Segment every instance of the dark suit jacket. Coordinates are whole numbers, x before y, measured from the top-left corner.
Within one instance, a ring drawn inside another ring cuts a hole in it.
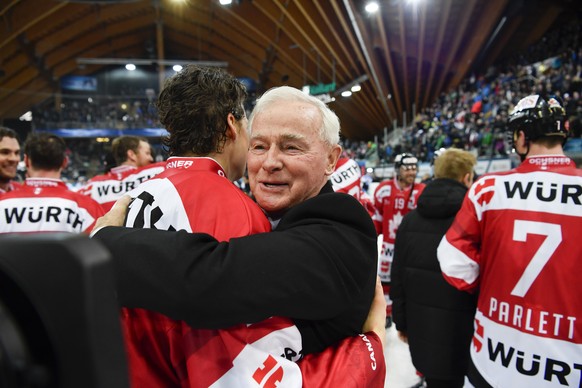
[[[205,234],[191,234],[184,231],[172,232],[149,229],[132,229],[116,227],[106,227],[94,235],[112,252],[116,274],[118,298],[122,306],[146,308],[186,322],[195,328],[224,328],[235,324],[257,322],[272,316],[292,317],[302,334],[304,353],[317,352],[345,337],[360,333],[374,295],[377,267],[377,238],[370,216],[357,200],[350,195],[334,192],[328,182],[319,195],[293,207],[286,212],[273,232],[238,238],[222,243]]]

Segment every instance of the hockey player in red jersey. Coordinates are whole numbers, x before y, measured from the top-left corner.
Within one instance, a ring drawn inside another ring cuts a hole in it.
[[[416,208],[418,198],[424,189],[425,184],[415,182],[418,168],[418,159],[410,153],[396,155],[394,163],[395,175],[392,179],[385,180],[378,185],[374,193],[374,204],[376,211],[373,217],[377,232],[382,235],[382,244],[379,259],[379,276],[382,282],[387,305],[387,314],[386,327],[391,325],[392,302],[389,296],[391,279],[390,274],[393,257],[396,232],[403,218],[407,213]]]
[[[134,198],[127,213],[126,226],[207,233],[222,241],[235,237],[270,231],[271,224],[257,205],[231,182],[241,177],[244,171],[249,141],[246,116],[242,104],[246,95],[240,82],[220,70],[188,66],[168,81],[158,100],[160,119],[171,134],[166,142],[172,156],[167,162],[166,170],[128,194]],[[182,386],[187,387],[276,386],[320,386],[345,384],[347,374],[364,386],[383,386],[384,368],[380,339],[369,333],[367,337],[351,337],[341,343],[338,350],[331,348],[318,355],[310,355],[302,360],[302,337],[294,322],[288,318],[272,317],[263,322],[236,325],[223,330],[195,329],[187,324],[148,310],[124,308],[122,318],[130,365],[132,385],[138,387]],[[370,354],[375,348],[377,364],[371,367]],[[206,298],[213,300],[216,294],[210,292]],[[233,308],[218,302],[227,311]],[[234,293],[246,291],[235,289]]]
[[[374,216],[375,210],[373,202],[369,195],[363,190],[361,185],[362,169],[355,160],[345,157],[341,157],[336,164],[336,168],[330,178],[334,191],[341,192],[354,196],[366,209],[371,216]]]
[[[15,131],[9,128],[0,126],[0,195],[4,193],[9,192],[20,187],[21,185],[15,181],[18,165],[20,161],[20,147],[17,134]]]
[[[78,190],[79,193],[89,196],[101,204],[105,211],[110,210],[116,200],[142,183],[164,170],[165,162],[153,163],[153,159],[151,153],[151,146],[145,138],[134,136],[121,136],[113,140],[112,145],[112,153],[117,165],[105,174],[95,176],[89,180],[85,186]]]
[[[56,232],[87,233],[91,231],[98,217],[102,216],[104,212],[100,205],[90,198],[71,191],[61,179],[61,171],[67,166],[66,145],[62,139],[54,135],[43,133],[31,133],[24,144],[24,159],[27,170],[27,177],[21,188],[7,193],[0,197],[0,233]]]
[[[442,271],[448,282],[459,289],[479,293],[471,355],[473,365],[469,368],[469,380],[477,387],[579,387],[582,383],[582,288],[579,278],[582,268],[582,245],[579,240],[582,227],[582,172],[571,159],[565,156],[562,147],[568,135],[564,109],[556,98],[545,99],[538,95],[530,95],[519,101],[510,115],[508,123],[516,153],[521,157],[522,163],[512,171],[484,175],[471,187],[455,220],[439,245],[438,257]]]

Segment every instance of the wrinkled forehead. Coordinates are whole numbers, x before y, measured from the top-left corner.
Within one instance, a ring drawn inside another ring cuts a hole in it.
[[[251,132],[260,131],[265,131],[271,128],[287,128],[288,132],[308,134],[312,132],[318,134],[321,127],[323,120],[319,111],[316,106],[299,101],[279,101],[271,103],[255,114],[253,118]]]

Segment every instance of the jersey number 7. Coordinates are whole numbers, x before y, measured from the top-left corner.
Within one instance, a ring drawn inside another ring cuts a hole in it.
[[[562,234],[560,225],[548,223],[522,220],[514,220],[513,241],[526,242],[528,234],[533,234],[546,236],[543,242],[537,250],[510,294],[522,298],[527,292],[555,251],[562,241]]]

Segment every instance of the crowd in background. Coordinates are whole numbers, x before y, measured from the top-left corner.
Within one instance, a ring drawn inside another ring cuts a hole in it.
[[[570,23],[550,32],[539,42],[505,62],[489,68],[485,74],[470,76],[454,89],[442,94],[431,106],[418,113],[410,125],[396,131],[398,135],[389,139],[377,138],[367,141],[355,141],[343,139],[344,156],[357,160],[360,165],[370,167],[393,162],[395,156],[403,152],[413,153],[421,161],[431,161],[435,151],[441,148],[455,147],[469,151],[480,157],[506,157],[505,125],[508,114],[518,100],[528,94],[557,95],[562,99],[569,119],[571,138],[582,138],[582,48],[580,44],[582,27],[577,23]],[[139,92],[128,92],[116,97],[87,97],[79,98],[63,97],[59,100],[52,99],[33,109],[33,129],[67,128],[160,128],[155,107],[155,97],[153,90]],[[73,185],[107,169],[107,143],[98,143],[93,139],[66,139],[70,147],[71,166],[63,174]],[[158,161],[168,156],[158,139],[150,139]]]

